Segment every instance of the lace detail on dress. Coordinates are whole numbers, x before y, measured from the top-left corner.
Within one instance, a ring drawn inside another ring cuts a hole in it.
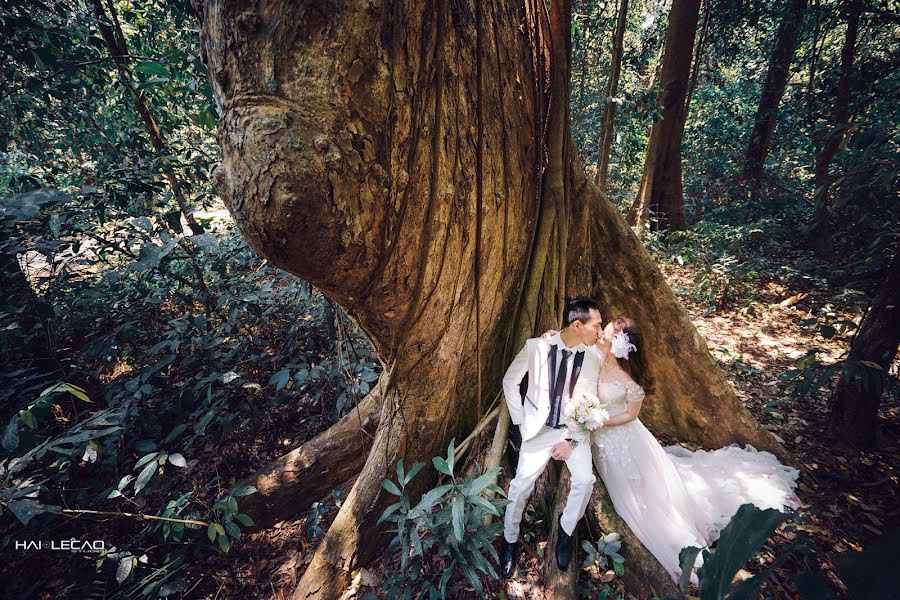
[[[626,397],[627,401],[630,402],[643,401],[645,397],[645,392],[641,386],[632,381],[628,381],[625,385]]]
[[[593,441],[599,451],[596,453],[602,463],[614,465],[615,469],[620,469],[626,473],[629,479],[640,480],[640,474],[634,461],[632,453],[632,444],[636,441],[637,433],[636,425],[637,420],[623,425],[605,427],[601,427],[593,432]]]

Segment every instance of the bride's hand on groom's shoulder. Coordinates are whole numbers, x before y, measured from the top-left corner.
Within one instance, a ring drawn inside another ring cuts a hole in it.
[[[550,329],[544,333],[540,336],[542,340],[548,341],[550,338],[559,333],[559,331],[557,330]]]

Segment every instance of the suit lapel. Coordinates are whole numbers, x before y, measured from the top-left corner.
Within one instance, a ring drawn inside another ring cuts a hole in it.
[[[557,358],[557,346],[554,344],[550,344],[548,352],[548,363],[549,367],[548,380],[549,397],[548,400],[551,407],[553,406],[555,381]]]

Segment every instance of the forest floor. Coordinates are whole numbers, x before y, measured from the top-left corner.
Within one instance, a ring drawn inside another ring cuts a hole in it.
[[[832,445],[828,435],[828,389],[795,400],[780,377],[815,346],[823,363],[838,361],[847,349],[853,330],[823,338],[817,322],[859,321],[859,295],[848,294],[844,286],[828,282],[829,266],[814,260],[807,251],[784,249],[754,276],[752,284],[721,290],[717,309],[710,312],[708,299],[697,296],[697,268],[660,256],[660,266],[746,408],[790,450],[801,473],[798,493],[803,503],[793,531],[780,528],[743,574],[761,572],[800,537],[808,536],[807,552],[796,552],[764,583],[763,592],[770,598],[795,598],[795,575],[811,570],[826,575],[837,598],[847,594],[834,571],[834,558],[844,552],[865,550],[879,535],[900,524],[900,408],[893,402],[884,404],[881,449],[876,452],[860,452]],[[265,530],[246,534],[225,555],[213,544],[190,544],[190,560],[178,568],[178,576],[192,585],[182,591],[185,598],[281,598],[290,596],[347,491],[338,489],[303,514]],[[228,403],[243,417],[252,418],[252,426],[233,428],[225,443],[210,436],[193,449],[186,468],[170,472],[171,489],[194,489],[198,501],[213,501],[223,490],[206,484],[212,480],[235,482],[327,428],[331,422],[309,390],[286,390],[276,410],[256,415],[252,394],[262,394],[270,373],[257,369],[257,389],[236,388]],[[28,560],[28,553],[5,553],[0,579],[34,582],[27,595],[14,597],[57,598],[70,583],[72,570],[93,571],[91,555],[57,553],[52,561]],[[497,581],[484,581],[490,597],[543,598],[542,558],[548,533],[539,507],[529,514],[537,520],[527,523],[537,542],[520,554],[521,576],[503,586]],[[134,519],[74,519],[58,532],[67,538],[120,540],[140,538],[147,526]],[[378,593],[374,586],[398,567],[393,559],[382,559],[362,572],[356,597]],[[596,598],[601,575],[594,570],[583,570],[579,584],[580,596]],[[154,512],[162,496],[138,497],[126,510]],[[461,581],[449,587],[449,598],[476,597]],[[87,467],[81,476],[76,468],[67,487],[74,490],[90,473]],[[611,584],[618,597],[633,598],[617,577]],[[159,562],[162,545],[147,550],[152,562]],[[243,365],[244,381],[253,382],[253,365]],[[327,359],[327,349],[307,358],[310,363]],[[327,340],[319,339],[312,347],[329,348]],[[785,266],[795,275],[783,277]]]

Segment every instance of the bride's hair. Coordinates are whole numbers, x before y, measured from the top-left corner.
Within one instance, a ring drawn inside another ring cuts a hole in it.
[[[644,357],[645,350],[642,336],[637,325],[631,318],[619,317],[615,319],[616,327],[628,335],[629,342],[634,345],[636,349],[629,352],[627,359],[622,359],[616,358],[617,364],[639,385],[643,388],[646,394],[650,395],[652,386],[646,371]]]

